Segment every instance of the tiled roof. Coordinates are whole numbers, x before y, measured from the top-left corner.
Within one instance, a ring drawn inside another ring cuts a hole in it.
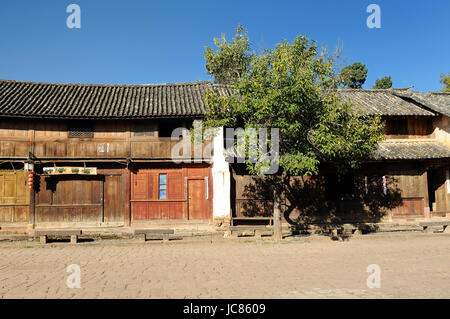
[[[425,106],[434,111],[445,115],[450,117],[450,93],[446,92],[429,92],[431,93],[418,92],[407,90],[403,90],[395,91],[394,89],[393,94],[405,98],[409,98]]]
[[[0,80],[0,116],[36,118],[71,118],[86,119],[90,118],[107,119],[193,117],[203,117],[207,109],[203,97],[208,89],[212,89],[222,95],[230,95],[232,90],[229,86],[213,85],[209,81],[181,83],[138,85],[61,84],[28,82]],[[414,92],[414,96],[407,96],[411,93],[407,90],[370,90],[344,89],[339,92],[343,99],[351,101],[360,113],[368,115],[403,116],[435,116],[437,112],[449,112],[448,95],[422,93]]]
[[[429,159],[450,158],[450,147],[431,139],[432,140],[385,140],[384,142],[380,143],[378,149],[373,156],[374,159],[378,160],[389,159],[387,160],[406,159]]]
[[[357,112],[364,115],[374,115],[397,116],[434,116],[437,114],[425,109],[412,101],[405,100],[405,99],[392,93],[391,90],[375,90],[353,89],[343,89],[338,91],[342,100],[350,102],[355,105]]]
[[[227,87],[215,87],[209,82],[199,82],[164,84],[142,85],[105,85],[83,84],[59,84],[27,82],[0,80],[0,116],[52,118],[102,118],[107,119],[122,118],[158,118],[181,117],[199,117],[205,114],[206,108],[203,98],[208,88],[212,88],[220,94],[229,94]]]

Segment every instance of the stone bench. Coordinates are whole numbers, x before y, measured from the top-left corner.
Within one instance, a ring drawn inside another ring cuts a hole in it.
[[[261,238],[263,235],[266,236],[272,236],[273,234],[273,227],[269,226],[259,225],[249,225],[247,226],[229,226],[228,229],[228,234],[232,237],[239,237],[239,235],[246,234],[244,233],[250,234],[253,236]]]
[[[168,242],[169,240],[169,235],[174,234],[174,230],[172,229],[136,229],[132,232],[135,236],[140,238],[141,240],[145,242],[147,240],[147,236],[152,235],[162,235],[162,238],[164,242]]]
[[[70,237],[70,242],[75,245],[78,241],[78,236],[82,235],[82,230],[76,229],[78,230],[35,230],[34,232],[34,236],[36,237],[40,237],[40,243],[42,244],[46,244],[48,239],[48,236],[61,237]]]
[[[450,221],[429,221],[425,222],[420,222],[420,226],[422,227],[424,232],[433,232],[433,229],[436,229],[445,233],[450,233],[450,227],[447,227],[450,225]]]

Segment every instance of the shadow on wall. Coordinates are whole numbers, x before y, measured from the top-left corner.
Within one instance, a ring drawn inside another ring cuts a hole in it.
[[[309,225],[314,224],[327,229],[327,224],[360,223],[372,223],[379,222],[392,209],[402,205],[401,193],[396,179],[388,176],[384,181],[382,176],[351,176],[350,180],[339,175],[314,177],[304,176],[287,177],[275,176],[251,176],[251,182],[246,184],[241,197],[246,199],[240,201],[240,216],[245,217],[270,217],[273,213],[273,194],[275,186],[283,194],[281,198],[283,216],[286,222],[301,229],[307,229]]]

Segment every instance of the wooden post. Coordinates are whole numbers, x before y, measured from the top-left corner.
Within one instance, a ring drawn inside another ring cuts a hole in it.
[[[428,191],[429,193],[428,186],[428,169],[429,168],[425,167],[425,170],[422,176],[423,180],[424,194],[423,193],[424,199],[424,218],[427,220],[431,219],[431,214],[429,204],[429,196]]]
[[[275,241],[279,241],[283,239],[282,233],[281,216],[281,202],[280,195],[275,186],[274,193],[274,212],[273,216],[274,230],[274,239]]]
[[[40,237],[40,243],[42,244],[46,244],[47,242],[47,236],[45,235],[41,236]]]
[[[124,223],[125,227],[130,227],[131,225],[131,202],[130,204],[131,196],[131,173],[129,168],[128,167],[124,169],[123,179],[124,177],[124,183],[122,183],[124,187]]]
[[[78,236],[76,235],[71,235],[71,239],[70,240],[71,244],[76,244],[78,241]]]
[[[35,215],[35,194],[34,185],[30,190],[30,226],[34,229],[36,224]]]

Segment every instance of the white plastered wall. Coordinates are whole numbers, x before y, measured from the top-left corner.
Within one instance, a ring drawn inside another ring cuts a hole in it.
[[[224,156],[223,133],[223,128],[220,128],[213,141],[214,145],[213,164],[212,168],[213,182],[213,218],[224,218],[230,216],[230,174],[229,165]]]

